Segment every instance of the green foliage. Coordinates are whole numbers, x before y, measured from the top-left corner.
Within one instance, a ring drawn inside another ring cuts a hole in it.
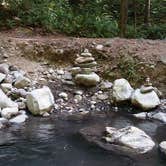
[[[120,1],[112,0],[76,0],[78,1],[70,0],[19,0],[6,0],[5,8],[1,4],[4,0],[0,0],[0,28],[3,27],[7,27],[11,28],[17,25],[29,26],[36,27],[41,27],[49,31],[58,31],[70,35],[74,36],[89,37],[114,37],[118,36],[118,25],[120,5]],[[141,38],[164,39],[166,34],[165,29],[164,17],[165,9],[164,0],[152,0],[152,8],[151,12],[152,16],[152,26],[146,28],[143,26],[144,10],[144,0],[137,0],[137,8],[139,9],[137,12],[137,26],[134,30],[133,23],[133,16],[134,10],[132,9],[133,1],[129,1],[129,15],[127,31],[126,37],[130,38],[141,37]],[[20,21],[13,19],[16,17],[20,18]]]

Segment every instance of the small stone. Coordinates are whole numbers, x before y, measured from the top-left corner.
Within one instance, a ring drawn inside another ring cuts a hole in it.
[[[100,44],[96,46],[96,50],[98,50],[102,51],[104,47],[104,46]]]
[[[141,119],[145,120],[147,117],[147,113],[145,112],[140,112],[142,113],[133,114],[133,116],[139,119]]]
[[[102,83],[101,81],[100,87],[102,90],[111,89],[113,85],[111,82],[107,81],[103,81]]]
[[[98,94],[97,97],[99,100],[105,100],[109,98],[110,97],[106,94]]]
[[[71,74],[75,76],[77,74],[81,72],[81,68],[79,67],[74,67],[70,69],[70,72],[73,73]]]
[[[68,99],[68,94],[64,92],[61,92],[58,96],[66,100]]]
[[[65,72],[65,73],[62,78],[66,80],[72,80],[72,74],[69,72]]]
[[[57,74],[59,75],[63,75],[64,73],[64,71],[62,70],[57,70]]]
[[[92,62],[95,60],[93,57],[79,57],[75,60],[75,64],[87,63]]]
[[[83,95],[83,91],[81,90],[77,90],[73,93],[76,95]]]
[[[142,86],[140,89],[140,92],[143,93],[147,93],[153,91],[155,89],[151,86],[147,86],[149,87]]]
[[[75,95],[74,97],[77,101],[81,101],[82,100],[82,96],[80,95]]]
[[[86,57],[91,57],[92,55],[89,51],[88,49],[85,49],[83,53],[81,53],[81,56]]]
[[[14,85],[16,88],[24,88],[30,85],[31,82],[30,79],[27,78],[23,76],[19,76],[19,78],[18,76],[15,82]]]
[[[0,83],[5,79],[6,75],[2,73],[0,73]]]
[[[98,64],[96,63],[98,62],[95,61],[88,63],[76,64],[76,66],[83,68],[89,68],[94,67]]]
[[[0,73],[7,74],[9,73],[9,66],[8,65],[4,63],[5,64],[0,64]]]
[[[41,116],[46,117],[50,116],[51,115],[47,112],[46,112]]]

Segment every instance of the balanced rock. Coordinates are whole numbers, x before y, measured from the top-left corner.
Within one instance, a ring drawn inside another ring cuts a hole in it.
[[[130,99],[133,91],[134,90],[131,86],[127,80],[122,78],[123,79],[118,79],[114,81],[113,86],[113,97],[117,103],[118,102],[125,101]]]
[[[100,78],[96,73],[92,73],[90,74],[77,74],[75,77],[75,82],[78,84],[88,86],[95,86],[98,82],[99,84]]]
[[[129,149],[129,151],[132,151],[139,154],[143,154],[148,152],[152,150],[155,145],[154,141],[143,131],[140,129],[133,126],[129,126],[118,130],[114,128],[110,127],[106,127],[106,132],[108,133],[106,137],[105,136],[106,141],[112,144],[116,144],[120,145]]]
[[[26,98],[27,100],[27,106],[30,112],[35,115],[42,115],[43,113],[51,111],[51,110],[53,107],[54,103],[54,99],[53,94],[52,94],[50,89],[48,87],[44,87],[40,89],[36,89],[29,93]]]
[[[152,109],[156,107],[160,104],[160,100],[156,93],[153,91],[146,93],[141,93],[140,89],[136,89],[133,93],[131,99],[132,104],[141,108],[144,110],[147,110]]]
[[[75,63],[75,66],[78,66],[71,69],[72,74],[75,78],[75,82],[78,84],[86,86],[93,86],[98,85],[96,84],[100,82],[100,77],[95,73],[96,69],[95,66],[96,68],[97,63],[94,58],[93,58],[91,53],[90,53],[88,49],[85,49],[83,53],[80,54],[82,55],[78,55],[74,63]]]

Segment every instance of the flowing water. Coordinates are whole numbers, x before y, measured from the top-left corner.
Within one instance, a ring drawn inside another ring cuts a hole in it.
[[[80,121],[68,121],[57,118],[53,116],[49,118],[30,117],[25,125],[14,125],[6,129],[0,131],[0,166],[165,166],[166,162],[159,157],[157,152],[152,158],[141,159],[141,161],[137,161],[128,157],[124,156],[119,156],[115,154],[109,153],[99,148],[91,146],[87,142],[83,140],[76,134],[79,129],[85,126],[97,123],[103,123],[103,121],[109,121],[103,116],[96,116],[86,121],[78,122]],[[141,123],[132,119],[119,115],[114,118],[113,125],[119,128],[123,127],[127,125],[134,125],[145,130],[149,134],[157,141],[162,141],[166,136],[166,126],[161,124],[157,124],[150,122]]]

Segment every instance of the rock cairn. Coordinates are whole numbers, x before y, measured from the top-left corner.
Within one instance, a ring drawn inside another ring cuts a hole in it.
[[[98,85],[96,84],[100,82],[100,77],[95,73],[96,69],[97,63],[92,55],[87,48],[86,50],[85,48],[84,52],[81,53],[81,55],[77,55],[77,59],[76,57],[74,64],[75,64],[75,67],[72,68],[71,71],[74,78],[75,83],[78,84],[86,86],[93,86]]]

